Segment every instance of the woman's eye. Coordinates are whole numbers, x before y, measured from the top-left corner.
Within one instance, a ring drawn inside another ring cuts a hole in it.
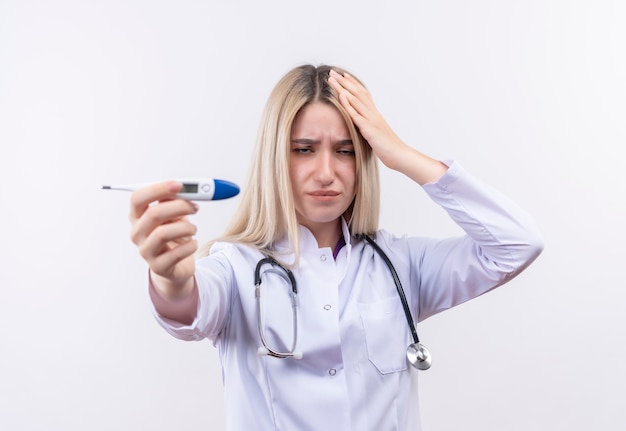
[[[342,155],[354,156],[355,155],[355,151],[353,150],[349,150],[345,149],[347,150],[339,150],[338,153]]]
[[[310,153],[312,150],[309,148],[301,147],[298,147],[293,149],[293,151],[296,153],[303,154]]]

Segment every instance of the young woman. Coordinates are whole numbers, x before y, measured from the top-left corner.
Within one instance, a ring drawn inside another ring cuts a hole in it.
[[[354,77],[338,67],[305,65],[291,70],[278,82],[266,105],[250,172],[234,219],[222,237],[208,245],[196,260],[195,228],[186,217],[199,209],[195,203],[174,198],[183,185],[169,181],[134,191],[131,200],[132,239],[150,268],[150,293],[158,322],[173,336],[188,340],[209,339],[220,349],[229,430],[394,430],[419,429],[419,414],[412,376],[416,373],[407,357],[407,346],[418,340],[412,324],[505,284],[529,265],[542,252],[543,242],[531,218],[507,198],[468,174],[457,161],[440,162],[405,144],[388,125],[375,106],[368,90]],[[397,236],[378,228],[379,200],[378,161],[414,180],[421,188],[466,232],[463,237],[443,239]],[[426,368],[430,357],[414,345],[409,351],[410,360]]]

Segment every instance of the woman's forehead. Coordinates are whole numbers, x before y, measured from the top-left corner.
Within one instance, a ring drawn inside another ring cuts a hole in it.
[[[341,135],[345,138],[350,136],[349,131],[344,118],[337,108],[330,104],[319,102],[314,102],[303,107],[296,116],[292,128],[292,136],[309,135],[310,138],[321,137],[330,133],[335,136]]]

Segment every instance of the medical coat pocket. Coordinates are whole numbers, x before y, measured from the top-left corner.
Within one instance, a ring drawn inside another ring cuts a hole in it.
[[[371,303],[358,303],[359,310],[365,334],[369,360],[378,370],[382,374],[387,374],[407,370],[406,355],[406,349],[410,342],[408,338],[407,323],[400,299],[396,296],[384,299]]]

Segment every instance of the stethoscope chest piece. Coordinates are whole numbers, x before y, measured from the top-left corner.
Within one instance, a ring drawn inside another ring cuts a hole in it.
[[[432,359],[430,354],[428,350],[425,346],[418,342],[410,345],[407,349],[407,357],[412,366],[420,370],[426,370],[430,368],[432,363]]]

